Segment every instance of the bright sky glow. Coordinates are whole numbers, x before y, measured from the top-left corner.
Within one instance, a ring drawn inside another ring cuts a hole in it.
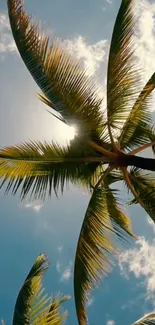
[[[63,123],[61,123],[59,127],[60,137],[61,135],[62,140],[68,141],[73,139],[76,133],[76,127],[74,126],[69,126]]]

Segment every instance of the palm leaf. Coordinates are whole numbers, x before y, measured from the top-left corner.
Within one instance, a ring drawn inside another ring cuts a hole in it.
[[[69,298],[65,296],[63,301],[57,297],[56,299],[57,303],[56,302],[54,306],[55,298],[52,302],[50,297],[48,299],[47,295],[43,295],[44,291],[41,284],[42,278],[44,273],[48,267],[47,259],[45,255],[41,253],[38,257],[32,267],[20,291],[16,301],[13,318],[13,325],[29,324],[36,325],[43,324],[54,325],[58,325],[62,324],[61,320],[61,316],[59,313],[59,306],[61,302],[66,300]],[[53,308],[50,307],[53,306]]]
[[[150,138],[150,133],[151,113],[150,115],[151,94],[155,87],[155,73],[154,73],[149,80],[141,92],[132,109],[124,125],[120,136],[118,141],[121,149],[130,149],[133,147],[138,145],[138,146],[143,144],[149,142]]]
[[[59,188],[63,192],[63,189],[69,182],[76,183],[80,183],[86,186],[96,183],[96,173],[100,163],[105,159],[87,145],[83,138],[73,141],[64,147],[60,145],[52,143],[48,143],[32,142],[23,144],[19,146],[10,147],[0,150],[0,178],[3,178],[2,187],[7,181],[6,193],[12,190],[14,195],[20,187],[21,189],[21,197],[22,199],[31,192],[31,196],[35,198],[40,198],[44,199],[47,191],[50,196],[53,188],[56,194]]]
[[[138,71],[134,68],[133,61],[133,39],[134,17],[134,0],[122,0],[122,1],[116,20],[114,27],[111,43],[110,49],[108,66],[107,85],[107,111],[108,123],[109,127],[118,128],[122,129],[122,123],[125,122],[127,116],[131,108],[132,102],[136,97],[137,89]]]
[[[112,240],[115,235],[123,240],[125,240],[127,233],[133,236],[131,229],[131,224],[129,218],[121,210],[116,201],[115,197],[110,189],[96,188],[93,193],[88,206],[83,223],[77,247],[74,274],[74,285],[76,309],[79,323],[81,325],[86,324],[87,319],[85,307],[91,289],[95,287],[102,275],[110,271],[111,261],[110,256],[115,254],[117,252],[116,243],[113,244]]]
[[[100,111],[102,101],[100,99],[98,86],[96,86],[96,82],[87,77],[87,72],[82,70],[79,63],[74,61],[66,52],[66,50],[60,40],[53,40],[53,44],[49,46],[49,37],[40,34],[37,25],[31,23],[30,17],[28,17],[24,8],[22,0],[8,0],[8,8],[12,32],[19,52],[25,64],[43,93],[39,98],[58,113],[58,118],[67,123],[72,124],[77,123],[77,126],[80,127],[82,132],[95,132],[104,125]]]
[[[155,127],[154,127],[150,128],[150,129],[148,133],[149,133],[149,138],[151,142],[154,142],[154,144],[151,146],[152,148],[153,155],[155,155],[155,131]]]
[[[136,198],[135,198],[128,204],[139,203],[142,205],[142,206],[146,211],[151,218],[155,221],[155,174],[151,173],[152,174],[143,172],[141,170],[134,168],[132,168],[130,174],[130,178],[131,182],[134,187],[135,190],[138,195],[139,199],[138,202]]]
[[[149,313],[144,316],[140,319],[138,320],[134,323],[131,325],[155,325],[155,313],[153,312],[151,313]]]

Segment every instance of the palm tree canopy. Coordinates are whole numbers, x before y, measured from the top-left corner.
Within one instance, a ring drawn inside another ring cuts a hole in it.
[[[71,298],[67,296],[62,297],[58,295],[54,297],[48,297],[47,294],[44,294],[45,289],[42,286],[42,278],[45,272],[49,266],[47,258],[44,254],[40,254],[37,258],[33,265],[22,286],[19,292],[15,305],[13,318],[12,325],[30,324],[35,325],[63,325],[67,315],[67,312],[60,314],[59,309],[60,305],[64,302]],[[2,325],[4,325],[4,321],[2,321]]]
[[[129,203],[140,203],[154,221],[154,176],[142,170],[150,170],[155,171],[155,159],[139,157],[135,155],[150,146],[155,153],[155,135],[150,112],[151,94],[155,86],[155,76],[154,72],[144,87],[140,88],[140,81],[143,76],[140,70],[135,66],[134,55],[134,33],[135,19],[134,0],[122,0],[113,31],[109,54],[107,80],[107,109],[103,109],[103,102],[100,96],[100,88],[97,81],[89,75],[87,71],[83,70],[80,64],[67,53],[60,39],[56,39],[50,44],[49,38],[39,32],[38,24],[33,23],[25,10],[22,0],[7,0],[10,23],[13,35],[19,52],[26,66],[41,90],[39,97],[51,110],[51,114],[64,123],[77,125],[78,135],[66,146],[51,142],[47,143],[33,142],[25,143],[17,146],[0,149],[0,177],[2,181],[1,187],[6,184],[6,193],[11,190],[14,195],[19,189],[22,200],[28,195],[33,199],[40,198],[44,199],[47,194],[51,195],[53,189],[57,195],[59,188],[62,192],[67,184],[71,183],[86,187],[92,195],[84,218],[78,242],[75,261],[74,280],[75,300],[78,319],[80,325],[85,325],[87,321],[86,304],[90,290],[97,285],[101,276],[109,271],[111,264],[111,257],[117,255],[116,243],[120,240],[122,244],[129,239],[128,235],[135,238],[132,229],[130,220],[119,202],[119,193],[116,182],[124,180],[127,187],[134,198]]]

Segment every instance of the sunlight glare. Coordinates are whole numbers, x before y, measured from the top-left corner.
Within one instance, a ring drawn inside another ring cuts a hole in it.
[[[69,126],[62,123],[61,126],[60,130],[61,129],[60,133],[61,131],[61,135],[63,138],[63,140],[68,141],[72,140],[72,138],[73,140],[77,132],[76,131],[76,127],[74,126]]]

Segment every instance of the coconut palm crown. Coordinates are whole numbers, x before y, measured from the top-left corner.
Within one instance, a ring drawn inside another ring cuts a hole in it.
[[[7,147],[0,150],[0,176],[2,180],[1,188],[6,183],[6,193],[11,190],[14,195],[19,189],[22,200],[28,195],[34,199],[40,198],[44,199],[46,195],[50,196],[53,190],[57,193],[60,188],[63,193],[64,187],[69,183],[86,187],[91,192],[91,198],[83,222],[77,246],[74,273],[74,286],[76,310],[79,324],[83,325],[87,324],[86,303],[91,289],[97,285],[100,278],[110,270],[112,257],[116,255],[118,238],[123,243],[129,236],[135,237],[132,231],[131,222],[118,200],[119,193],[116,181],[123,181],[132,196],[130,204],[138,203],[144,208],[151,218],[155,221],[155,174],[150,172],[155,170],[155,159],[136,155],[149,147],[155,152],[155,135],[150,112],[151,94],[155,86],[155,72],[150,78],[145,87],[140,89],[140,71],[135,65],[135,50],[133,37],[135,24],[134,0],[122,0],[113,31],[109,54],[107,78],[107,107],[103,110],[103,101],[100,95],[100,87],[94,78],[88,75],[88,71],[84,70],[79,63],[67,53],[63,43],[60,39],[54,39],[51,45],[48,37],[40,33],[37,24],[33,23],[25,10],[22,0],[7,0],[11,28],[18,50],[25,64],[42,92],[39,96],[41,101],[50,107],[50,113],[63,123],[77,126],[77,133],[74,139],[65,146],[52,142],[45,143],[37,142],[23,143],[17,146]]]
[[[48,297],[48,295],[43,293],[45,290],[42,285],[42,279],[45,272],[49,267],[49,263],[45,254],[40,254],[35,261],[21,288],[17,297],[13,316],[12,325],[63,325],[65,320],[67,316],[67,312],[60,313],[59,308],[62,303],[70,299],[70,296],[66,296],[62,297],[58,295],[54,297]],[[5,325],[4,321],[2,321],[2,325]]]

